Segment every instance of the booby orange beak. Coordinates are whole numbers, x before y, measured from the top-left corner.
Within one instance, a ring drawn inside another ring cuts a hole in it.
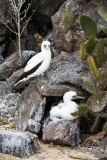
[[[50,50],[50,46],[48,45],[46,45],[45,48],[49,51]]]

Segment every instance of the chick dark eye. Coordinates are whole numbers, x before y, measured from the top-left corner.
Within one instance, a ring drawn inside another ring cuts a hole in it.
[[[73,96],[73,98],[76,98],[76,96]]]

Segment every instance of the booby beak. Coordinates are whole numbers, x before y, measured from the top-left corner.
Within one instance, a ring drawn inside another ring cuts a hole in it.
[[[45,47],[49,52],[50,50],[50,46],[49,45],[45,45]]]
[[[72,100],[79,99],[86,99],[84,97],[80,96],[74,96],[73,95]]]

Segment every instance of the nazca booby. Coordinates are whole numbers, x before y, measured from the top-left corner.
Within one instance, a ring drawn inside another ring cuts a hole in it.
[[[41,47],[41,52],[40,52],[34,56],[28,61],[26,67],[25,65],[24,73],[22,75],[17,81],[14,86],[15,86],[24,81],[26,81],[33,77],[39,76],[40,75],[44,73],[48,68],[50,64],[51,60],[51,56],[50,43],[49,41],[43,41]]]
[[[76,95],[78,94],[74,91],[69,91],[65,93],[63,97],[63,102],[62,102],[55,106],[51,108],[50,113],[50,119],[52,122],[53,123],[57,123],[58,121],[67,120],[73,120],[77,118],[79,117],[75,117],[72,115],[71,114],[77,111],[78,111],[78,104],[75,102],[71,100],[78,99],[84,99],[83,97],[79,96]]]

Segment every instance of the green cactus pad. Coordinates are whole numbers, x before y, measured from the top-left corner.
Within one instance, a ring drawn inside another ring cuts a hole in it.
[[[97,58],[99,66],[101,67],[107,60],[107,55],[105,54],[104,53],[104,43],[103,39],[99,39],[98,44]]]
[[[94,83],[90,78],[84,76],[80,78],[84,81],[83,82],[84,88],[89,92],[94,95],[95,93],[96,95],[96,89]]]
[[[85,35],[89,38],[96,36],[97,32],[97,26],[93,19],[90,17],[86,15],[81,15],[80,18],[80,23],[82,28],[85,33]]]
[[[96,78],[98,78],[99,74],[99,71],[98,70],[94,59],[93,56],[89,55],[87,58],[88,63],[90,70],[91,74]]]
[[[87,43],[86,45],[86,49],[87,53],[91,54],[93,51],[95,47],[96,43],[96,42],[95,38],[90,38]]]
[[[96,95],[90,96],[87,102],[87,106],[89,107],[91,111],[95,112],[99,112],[103,111],[107,104],[107,92],[103,91],[104,92],[97,93]]]
[[[74,116],[80,116],[87,112],[89,109],[86,105],[79,105],[78,107],[78,111],[77,111],[71,114]]]
[[[98,13],[107,23],[107,12],[103,11],[104,10],[99,10]]]
[[[100,25],[98,25],[101,30],[106,34],[107,34],[107,27],[104,26],[99,24]]]
[[[80,44],[79,57],[81,60],[84,60],[85,54],[85,48],[86,44],[84,42]]]
[[[64,13],[63,21],[66,28],[66,29],[70,29],[72,27],[73,23],[73,15],[72,17],[71,13],[66,13],[65,15]]]

